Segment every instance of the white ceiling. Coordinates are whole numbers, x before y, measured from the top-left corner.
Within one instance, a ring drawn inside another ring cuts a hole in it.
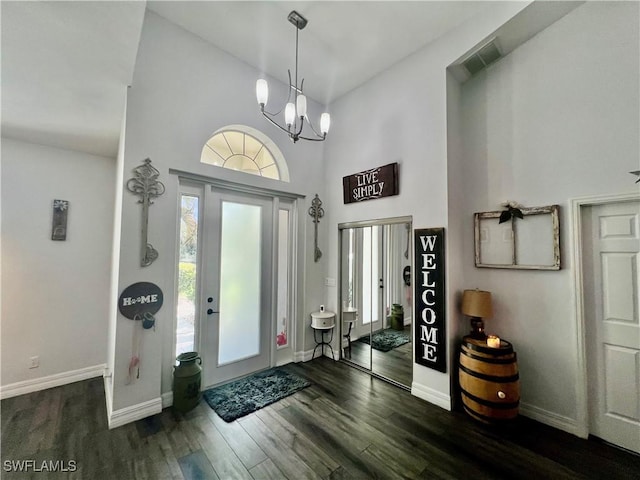
[[[53,2],[1,1],[1,19],[2,135],[32,142],[113,157],[117,154],[118,142],[124,108],[125,89],[131,82],[145,8],[144,2]]]
[[[146,3],[149,9],[264,72],[284,82],[288,82],[287,69],[295,70],[295,27],[286,19],[290,11],[295,10],[308,19],[308,24],[299,34],[299,77],[305,77],[304,89],[307,95],[323,104],[327,104],[370,79],[399,61],[485,9],[492,2],[476,1],[388,1],[366,2],[361,1],[233,2],[151,1]]]
[[[124,104],[124,90],[131,82],[146,7],[271,76],[287,83],[287,70],[294,67],[295,27],[286,19],[290,10],[297,10],[310,22],[300,33],[299,76],[305,78],[305,93],[321,103],[327,104],[370,79],[412,53],[491,6],[495,2],[477,1],[312,1],[290,2],[268,1],[256,2],[234,1],[118,1],[96,2],[82,1],[30,2],[1,0],[2,36],[2,135],[28,141],[112,157],[116,157]]]

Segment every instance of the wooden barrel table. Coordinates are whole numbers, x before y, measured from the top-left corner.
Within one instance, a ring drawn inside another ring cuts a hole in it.
[[[462,342],[459,363],[459,381],[461,389],[463,406],[465,411],[474,418],[486,423],[490,423],[514,419],[518,414],[520,395],[519,377],[516,354],[511,344],[504,340],[500,340],[500,346],[496,348],[489,347],[485,339],[477,339],[465,335]]]

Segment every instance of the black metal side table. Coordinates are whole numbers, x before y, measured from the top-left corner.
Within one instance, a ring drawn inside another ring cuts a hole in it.
[[[313,352],[312,359],[315,357],[316,350],[321,346],[321,356],[325,355],[324,354],[324,347],[325,345],[329,347],[331,351],[332,357],[335,359],[334,353],[332,348],[331,343],[333,339],[333,335],[334,325],[329,327],[312,327],[314,332],[314,341],[317,342]],[[325,334],[329,333],[329,337],[328,341],[325,341]],[[320,341],[318,341],[317,336],[317,332],[320,332]]]
[[[315,356],[316,350],[320,347],[322,357],[324,354],[324,345],[328,346],[331,351],[332,357],[335,360],[334,352],[331,343],[333,339],[333,333],[335,326],[335,313],[331,312],[322,311],[311,313],[311,326],[314,332],[314,340],[316,344],[312,356],[312,361]],[[329,338],[327,342],[325,339],[325,334],[329,334]],[[320,332],[320,340],[317,339],[317,333]]]

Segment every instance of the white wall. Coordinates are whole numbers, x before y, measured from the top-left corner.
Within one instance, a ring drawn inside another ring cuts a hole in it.
[[[477,17],[402,61],[331,105],[332,123],[331,137],[326,143],[327,223],[330,232],[328,258],[329,276],[337,278],[338,266],[338,223],[412,215],[414,229],[433,227],[448,227],[446,67],[528,5],[524,2],[498,2]],[[345,205],[342,198],[342,177],[392,162],[399,162],[399,196]],[[412,392],[445,408],[450,408],[450,374],[452,366],[450,361],[446,375],[414,363]],[[330,286],[327,290],[327,303],[330,309],[336,308],[338,290]],[[448,347],[450,359],[456,344],[450,338]],[[448,321],[449,335],[455,334],[455,325]]]
[[[125,191],[123,197],[119,292],[132,283],[143,281],[155,282],[164,292],[164,305],[157,315],[156,330],[144,332],[140,378],[132,385],[125,384],[131,350],[132,322],[120,316],[117,321],[114,381],[114,410],[153,400],[171,389],[172,367],[171,345],[174,339],[175,291],[177,236],[177,177],[169,174],[170,167],[206,176],[305,195],[300,203],[302,236],[301,250],[305,269],[299,287],[305,297],[299,313],[298,350],[312,348],[312,336],[309,330],[308,312],[317,309],[323,298],[324,258],[318,263],[313,262],[313,234],[311,219],[306,213],[316,192],[324,201],[322,143],[310,142],[293,143],[261,116],[255,98],[255,81],[262,73],[155,14],[147,11],[140,43],[133,84],[129,92],[124,163],[124,181],[130,178],[132,169],[149,157],[160,172],[160,179],[166,186],[166,193],[154,201],[149,213],[149,241],[161,255],[151,266],[141,268],[139,255],[141,210],[136,197]],[[285,183],[232,171],[200,163],[201,149],[215,130],[230,124],[243,124],[262,131],[278,145],[288,163],[291,182]],[[286,98],[284,86],[269,78],[271,94],[270,103]],[[321,220],[319,236],[323,252],[327,225]],[[313,102],[309,102],[310,116],[318,115],[324,109]]]
[[[106,336],[107,332],[114,190],[114,159],[2,138],[2,386],[8,385],[104,364],[106,360]],[[66,241],[51,241],[52,205],[54,198],[70,201]],[[31,356],[39,356],[40,368],[28,369]]]
[[[107,398],[108,414],[111,415],[113,400],[113,372],[115,368],[116,334],[117,319],[119,314],[118,307],[119,292],[118,288],[120,255],[121,233],[122,203],[124,184],[124,149],[126,134],[126,119],[128,87],[123,92],[124,103],[123,116],[116,163],[114,167],[115,182],[114,186],[114,194],[115,202],[114,207],[112,239],[110,291],[109,316],[106,344],[107,352],[107,364],[105,390],[105,394]]]
[[[500,202],[513,199],[527,206],[560,204],[562,269],[558,272],[475,269],[472,241],[465,241],[463,250],[464,288],[481,288],[493,292],[495,317],[485,322],[488,331],[497,333],[512,341],[518,353],[522,391],[522,411],[570,431],[575,430],[576,415],[577,341],[573,304],[574,286],[569,247],[570,243],[568,201],[571,197],[638,191],[629,171],[638,169],[640,154],[639,4],[635,2],[587,2],[539,34],[462,87],[460,116],[463,142],[463,155],[449,159],[458,175],[449,181],[459,196],[455,201],[463,218],[467,239],[472,237],[473,212],[501,209]]]
[[[456,345],[469,330],[469,323],[468,318],[463,316],[460,311],[462,292],[468,286],[464,266],[466,260],[461,253],[466,246],[473,243],[473,232],[470,228],[470,223],[464,211],[463,201],[466,195],[463,183],[459,180],[468,173],[464,170],[461,124],[462,113],[460,106],[461,86],[451,73],[447,71],[447,139],[448,161],[447,167],[448,185],[448,220],[447,243],[448,248],[446,260],[447,266],[447,289],[450,293],[448,304],[450,337]],[[455,370],[450,378],[452,392],[456,392],[452,399],[452,404],[457,405],[461,400],[458,396],[459,389],[457,373]],[[452,352],[453,358],[453,364],[457,367],[457,350]]]

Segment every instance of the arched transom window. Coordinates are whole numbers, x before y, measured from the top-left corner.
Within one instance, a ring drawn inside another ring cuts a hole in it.
[[[288,169],[284,157],[274,142],[257,130],[241,125],[232,125],[219,130],[207,141],[202,151],[200,162],[277,180],[289,181]]]

